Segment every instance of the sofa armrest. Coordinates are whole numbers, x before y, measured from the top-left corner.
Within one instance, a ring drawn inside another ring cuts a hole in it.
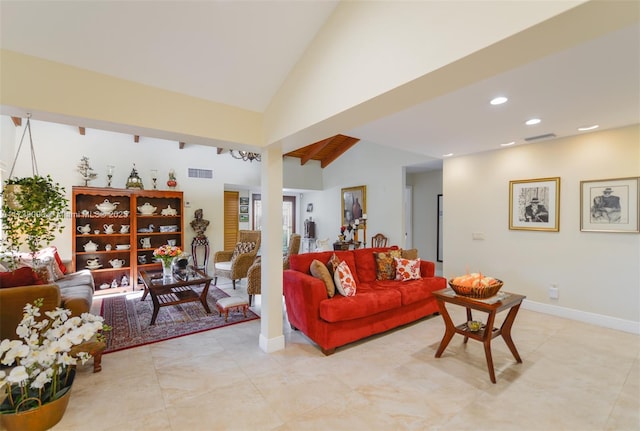
[[[435,263],[430,261],[421,260],[420,265],[420,273],[421,277],[434,277],[435,275]]]
[[[306,333],[314,325],[313,321],[319,321],[319,317],[320,303],[328,298],[326,288],[323,281],[310,275],[294,270],[289,269],[283,271],[283,292],[285,299],[287,313],[289,320],[292,325]]]
[[[0,339],[18,339],[15,330],[22,319],[24,306],[28,303],[33,303],[36,299],[41,298],[45,299],[40,311],[50,311],[61,305],[61,295],[58,286],[54,284],[46,284],[44,285],[34,285],[4,288],[0,288]]]

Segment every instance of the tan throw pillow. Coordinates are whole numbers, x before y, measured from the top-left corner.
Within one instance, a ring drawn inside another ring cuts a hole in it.
[[[329,298],[334,297],[336,288],[332,277],[326,265],[316,259],[314,259],[311,264],[310,269],[311,274],[316,278],[320,279],[324,282],[327,292]]]
[[[404,259],[412,260],[416,260],[418,257],[418,250],[414,248],[414,249],[401,250],[401,257]]]
[[[394,280],[396,277],[396,268],[394,258],[401,258],[401,250],[390,250],[386,252],[380,252],[374,253],[375,258],[376,262],[376,280]]]

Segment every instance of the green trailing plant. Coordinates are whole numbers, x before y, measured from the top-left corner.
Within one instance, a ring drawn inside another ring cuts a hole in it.
[[[50,175],[44,177],[36,175],[32,177],[6,179],[4,188],[1,219],[2,223],[2,249],[15,264],[14,255],[24,244],[33,255],[44,245],[49,245],[55,238],[56,233],[61,233],[64,227],[63,222],[68,206],[68,200],[65,195],[65,189],[58,183],[54,182]],[[7,186],[19,186],[17,191],[12,196],[8,196],[8,190],[15,188]]]

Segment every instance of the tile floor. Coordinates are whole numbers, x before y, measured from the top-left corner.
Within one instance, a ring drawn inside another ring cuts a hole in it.
[[[519,311],[512,335],[524,362],[517,364],[500,337],[492,343],[497,385],[489,381],[482,344],[471,340],[465,346],[460,335],[456,335],[440,360],[433,357],[445,328],[439,315],[338,349],[335,354],[326,357],[304,336],[285,325],[286,349],[268,355],[258,348],[259,320],[105,355],[102,373],[92,374],[90,363],[80,368],[66,415],[53,430],[272,430],[276,431],[311,430],[580,430],[640,430],[640,336],[523,310]],[[456,320],[465,319],[461,308],[450,308]],[[233,294],[244,294],[242,287],[234,292],[228,285],[225,290]],[[259,313],[259,296],[254,309]]]

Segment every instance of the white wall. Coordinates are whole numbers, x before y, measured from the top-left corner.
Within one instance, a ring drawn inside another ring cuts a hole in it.
[[[413,208],[413,247],[418,249],[420,257],[436,263],[436,272],[441,275],[443,264],[437,261],[437,196],[442,193],[442,170],[434,170],[426,172],[407,175],[407,184],[413,186],[413,194],[412,198]]]
[[[621,325],[638,331],[640,318],[640,235],[636,233],[580,232],[580,181],[640,176],[640,126],[635,126],[599,132],[491,152],[445,160],[443,170],[446,211],[444,218],[444,240],[445,245],[444,276],[449,277],[471,271],[479,271],[502,279],[505,283],[504,290],[522,293],[531,301],[546,305],[550,311],[556,306],[621,319]],[[509,230],[509,180],[561,177],[560,207],[560,232],[550,232]],[[558,283],[559,300],[548,299],[549,283]],[[482,241],[472,240],[472,232],[483,232],[487,238]]]

